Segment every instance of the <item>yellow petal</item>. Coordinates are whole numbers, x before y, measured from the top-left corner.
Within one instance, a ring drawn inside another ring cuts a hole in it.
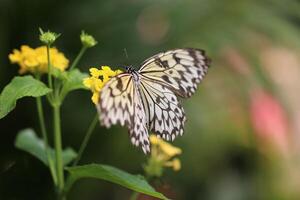
[[[56,68],[61,69],[59,70],[63,71],[68,67],[69,61],[64,55],[64,54],[60,52],[55,48],[50,48],[49,52],[50,56],[51,65]],[[36,58],[39,63],[39,65],[38,70],[41,72],[47,72],[48,70],[48,66],[47,47],[45,46],[41,46],[35,49]]]
[[[89,76],[88,78],[85,78],[83,79],[83,83],[87,88],[91,88],[92,82],[91,78]]]
[[[19,52],[19,50],[14,50],[12,54],[9,55],[9,58],[12,63],[17,63],[21,66],[20,67],[19,73],[31,72],[35,72],[37,71],[41,73],[45,73],[49,70],[48,69],[47,46],[41,46],[34,49],[30,47],[27,45],[22,45]],[[50,48],[50,57],[52,66],[57,68],[63,71],[64,70],[68,67],[69,62],[67,58],[65,57],[63,53],[59,52],[56,48]]]
[[[38,55],[47,56],[47,47],[45,46],[42,46],[35,48],[35,50],[37,54]]]
[[[24,60],[24,64],[29,68],[32,68],[38,66],[39,64],[39,62],[33,57],[28,57]]]
[[[160,139],[155,135],[153,134],[151,135],[150,136],[150,141],[152,145],[157,145],[158,144]]]
[[[121,73],[121,71],[119,70],[114,71],[108,66],[102,66],[100,70],[94,67],[93,67],[89,69],[91,76],[92,77],[86,78],[83,80],[83,84],[93,92],[92,100],[96,105],[99,101],[99,94],[105,83],[110,80],[111,77],[116,75],[117,73]]]
[[[59,70],[63,71],[68,67],[69,61],[69,60],[65,58],[65,56],[61,53],[60,53],[56,54],[56,55],[52,57],[52,65],[56,68],[61,69]]]
[[[22,54],[26,55],[24,54],[30,54],[34,53],[34,49],[30,47],[27,45],[23,45],[22,44],[21,49]]]
[[[163,140],[159,138],[154,134],[153,134],[150,136],[150,140],[151,144],[156,145],[158,145],[161,150],[166,154],[171,157],[175,156],[176,155],[181,154],[181,149],[174,146],[167,142],[166,142]]]
[[[172,167],[174,171],[179,171],[181,168],[181,163],[179,159],[177,158],[174,159],[170,161],[165,162],[164,165],[166,167]]]
[[[9,54],[9,60],[13,63],[21,62],[23,58],[23,57],[20,51],[15,49],[14,48],[13,53]]]
[[[175,171],[179,171],[181,168],[181,163],[179,159],[175,158],[174,160],[173,158],[173,170]]]
[[[101,74],[102,76],[106,76],[111,77],[116,75],[116,73],[112,70],[111,69],[109,66],[102,66]]]
[[[116,70],[115,73],[116,71],[116,75],[117,75],[123,72],[122,70]]]
[[[181,149],[174,146],[162,140],[159,143],[159,145],[161,149],[164,153],[170,157],[173,157],[174,156],[182,153],[182,150]]]
[[[91,76],[92,74],[92,77],[98,78],[100,75],[100,70],[96,68],[90,68],[90,71],[89,69]]]
[[[22,45],[21,48],[21,53],[24,59],[35,58],[36,58],[36,54],[35,50],[30,47],[26,45]]]
[[[93,83],[94,91],[96,92],[100,92],[101,88],[102,89],[104,82],[99,79],[93,78]]]
[[[94,104],[98,104],[99,100],[99,94],[100,93],[96,92],[94,93],[93,93],[92,97],[92,101]]]

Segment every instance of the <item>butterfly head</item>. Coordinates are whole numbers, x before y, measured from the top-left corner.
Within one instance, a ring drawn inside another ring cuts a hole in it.
[[[127,73],[131,73],[135,72],[135,69],[131,66],[125,66],[125,69]]]

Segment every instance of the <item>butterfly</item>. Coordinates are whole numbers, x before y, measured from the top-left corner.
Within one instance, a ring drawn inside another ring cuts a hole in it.
[[[100,117],[100,121],[102,125],[109,127],[114,124],[118,124],[128,127],[130,139],[133,145],[140,146],[145,154],[150,152],[149,132],[154,132],[157,136],[167,140],[173,140],[179,135],[183,135],[184,126],[186,119],[183,107],[181,105],[178,97],[187,98],[194,94],[198,85],[202,80],[206,74],[210,64],[210,61],[203,50],[189,48],[171,50],[159,53],[145,60],[140,66],[139,71],[131,67],[126,67],[126,71],[112,78],[105,84],[100,92],[100,97],[97,107]]]

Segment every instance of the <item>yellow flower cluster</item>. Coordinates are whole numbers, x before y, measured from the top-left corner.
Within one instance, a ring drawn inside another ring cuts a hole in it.
[[[150,137],[151,147],[151,155],[148,160],[148,162],[145,166],[144,168],[148,176],[154,176],[158,177],[162,176],[164,166],[165,167],[169,167],[173,168],[174,171],[177,171],[181,169],[181,163],[179,159],[174,157],[182,153],[181,149],[174,146],[166,142],[159,138],[155,135],[151,135]]]
[[[151,152],[152,150],[151,156],[155,157],[157,159],[162,162],[164,166],[168,167],[172,167],[174,171],[176,171],[180,170],[181,166],[180,160],[177,158],[175,158],[173,157],[182,153],[181,149],[174,146],[168,143],[154,135],[152,135],[150,136],[151,148]]]
[[[20,66],[19,73],[23,74],[27,72],[34,73],[47,73],[48,69],[47,51],[47,47],[45,46],[41,46],[37,48],[34,49],[26,45],[22,45],[24,46],[21,46],[20,50],[15,49],[14,48],[13,53],[9,54],[9,58],[12,63],[16,63]],[[62,71],[63,71],[68,67],[69,61],[64,55],[64,54],[60,52],[55,48],[50,48],[50,62],[52,66]]]
[[[94,104],[97,104],[99,101],[99,94],[104,84],[111,78],[123,72],[121,70],[117,70],[113,71],[109,66],[102,66],[102,68],[100,69],[94,68],[90,68],[89,72],[90,70],[91,77],[86,78],[83,80],[83,84],[92,91],[93,94],[91,99]]]

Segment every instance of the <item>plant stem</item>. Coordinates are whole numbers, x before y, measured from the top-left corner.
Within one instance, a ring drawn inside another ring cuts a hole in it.
[[[56,172],[55,168],[54,163],[51,157],[48,144],[48,139],[46,130],[45,125],[44,114],[42,104],[41,97],[37,97],[36,101],[38,114],[39,121],[42,134],[43,139],[45,146],[46,151],[47,159],[49,166],[52,178],[55,185],[57,185],[57,179]]]
[[[75,59],[72,63],[71,67],[69,68],[69,72],[70,71],[75,68],[85,52],[88,48],[86,46],[82,46],[81,50],[80,50]],[[60,94],[59,93],[61,101],[63,101],[63,100],[65,97],[66,96],[64,84],[63,85],[61,89]]]
[[[136,200],[138,196],[139,193],[135,191],[131,194],[130,199],[131,200]]]
[[[60,195],[63,191],[64,187],[64,177],[63,168],[62,151],[61,132],[60,121],[61,123],[60,116],[60,104],[54,104],[53,108],[54,124],[54,134],[55,152],[57,168],[58,187],[58,188]]]
[[[87,48],[86,46],[82,46],[81,50],[80,51],[73,62],[70,68],[71,71],[75,66],[77,66],[78,63],[81,58],[85,52]]]
[[[76,160],[74,161],[72,166],[76,166],[80,160],[85,149],[94,130],[98,121],[98,114],[96,114],[89,127],[86,133],[83,141],[80,146]]]
[[[48,68],[48,83],[50,88],[53,89],[52,79],[51,77],[52,73],[50,59],[50,45],[47,45],[47,54]]]

